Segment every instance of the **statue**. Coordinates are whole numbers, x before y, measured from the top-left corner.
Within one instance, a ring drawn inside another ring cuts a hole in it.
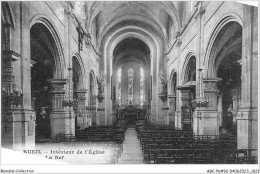
[[[103,92],[104,92],[105,81],[105,77],[106,76],[102,75],[98,77],[97,76],[98,91],[98,98],[99,102],[103,102],[102,101],[104,98]]]
[[[159,95],[160,98],[163,102],[167,100],[167,79],[164,73],[163,72],[162,70],[160,76],[160,77],[162,85],[162,91]]]
[[[167,93],[167,80],[166,76],[163,72],[162,70],[160,76],[160,77],[162,85],[163,91],[162,89],[162,93]]]

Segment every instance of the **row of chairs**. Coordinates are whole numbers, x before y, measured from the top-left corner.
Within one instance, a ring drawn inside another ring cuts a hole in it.
[[[217,149],[219,150],[213,149],[148,149],[144,154],[144,159],[145,163],[152,164],[252,164],[257,163],[257,158],[253,156],[249,155],[253,151],[257,152],[257,149],[232,149],[234,150],[226,149]]]
[[[82,130],[77,130],[76,133],[76,138],[81,141],[97,142],[98,141],[103,142],[114,141],[117,143],[123,143],[125,136],[126,127],[126,123],[121,121],[122,122],[117,122],[115,125],[111,126],[101,126],[89,127]]]
[[[169,127],[153,126],[143,124],[138,126],[137,127],[138,137],[140,141],[140,145],[142,149],[145,163],[160,164],[169,164],[173,163],[180,164],[221,164],[225,163],[229,164],[256,163],[258,159],[250,154],[256,153],[257,149],[237,149],[237,140],[235,136],[211,135],[196,135]],[[155,127],[158,129],[153,129]]]

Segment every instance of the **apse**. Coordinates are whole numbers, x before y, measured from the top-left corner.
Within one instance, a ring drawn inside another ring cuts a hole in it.
[[[139,39],[131,37],[125,39],[118,43],[113,52],[114,59],[113,62],[113,67],[115,67],[113,71],[116,81],[114,87],[115,92],[114,96],[119,104],[135,104],[142,105],[147,99],[147,89],[150,87],[148,82],[149,78],[147,78],[150,73],[150,58],[149,60],[150,51],[149,47],[145,43]]]

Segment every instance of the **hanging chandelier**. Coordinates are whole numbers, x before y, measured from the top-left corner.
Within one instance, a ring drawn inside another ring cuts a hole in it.
[[[199,72],[198,75],[198,89],[197,87],[198,92],[197,93],[198,95],[196,96],[196,100],[193,100],[192,103],[192,107],[194,108],[198,108],[207,107],[209,102],[205,99],[204,90],[203,79],[202,74],[202,70],[204,69],[199,68],[198,71]]]

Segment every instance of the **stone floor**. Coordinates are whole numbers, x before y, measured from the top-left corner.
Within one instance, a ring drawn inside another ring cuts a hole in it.
[[[125,134],[125,140],[123,144],[123,154],[122,152],[120,159],[119,157],[117,165],[118,164],[143,164],[143,156],[142,152],[140,148],[140,143],[137,137],[137,134],[135,128],[128,128]]]

